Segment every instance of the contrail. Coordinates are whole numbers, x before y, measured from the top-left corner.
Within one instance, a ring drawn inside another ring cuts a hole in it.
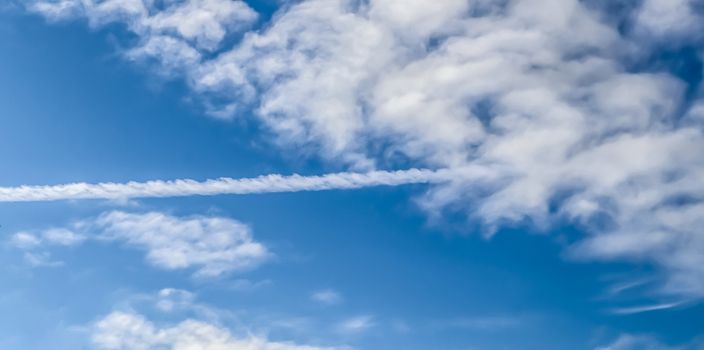
[[[340,189],[352,189],[376,186],[395,186],[409,184],[448,182],[451,178],[449,169],[432,170],[426,169],[409,169],[396,171],[375,171],[364,173],[343,172],[316,176],[306,176],[296,175],[285,176],[276,174],[242,179],[223,178],[201,181],[186,179],[167,181],[160,180],[144,182],[110,183],[74,183],[58,185],[36,186],[0,187],[0,202],[22,202],[85,199],[106,199],[115,200],[137,198],[154,198],[192,196],[205,196],[227,194],[244,194],[313,191]]]

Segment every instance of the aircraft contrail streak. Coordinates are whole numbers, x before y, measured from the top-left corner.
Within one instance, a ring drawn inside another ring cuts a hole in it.
[[[451,170],[408,169],[395,171],[374,171],[363,173],[345,172],[314,176],[291,175],[287,176],[277,174],[248,178],[223,178],[200,181],[185,179],[167,181],[159,180],[143,182],[109,183],[75,183],[56,185],[34,186],[0,187],[0,202],[23,202],[86,199],[112,199],[153,198],[234,194],[244,194],[351,189],[376,186],[394,186],[410,184],[446,182],[451,179]]]

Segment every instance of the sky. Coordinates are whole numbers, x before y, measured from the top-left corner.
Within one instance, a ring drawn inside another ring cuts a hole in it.
[[[181,0],[0,0],[0,345],[0,349],[190,350],[467,349],[704,350],[704,115],[704,2],[695,0]]]

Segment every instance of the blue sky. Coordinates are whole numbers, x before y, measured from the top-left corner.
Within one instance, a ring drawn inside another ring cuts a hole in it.
[[[704,144],[702,5],[700,1],[619,1],[620,11],[605,9],[591,1],[535,1],[530,9],[511,1],[369,1],[313,0],[296,2],[207,0],[143,1],[0,1],[0,152],[0,263],[0,349],[307,349],[697,349],[701,347],[704,287],[702,223],[704,158],[699,151]],[[335,173],[367,173],[376,169],[398,185],[344,189],[338,177],[328,191],[307,191],[311,177],[282,184],[296,189],[286,193],[185,195],[185,185],[174,185],[175,196],[149,195],[157,185],[136,196],[121,192],[98,200],[61,192],[57,201],[40,199],[57,188],[24,189],[18,186],[79,183],[79,191],[90,192],[93,183],[184,179],[249,178],[271,174],[314,176]],[[450,170],[439,179],[399,180],[395,169]]]

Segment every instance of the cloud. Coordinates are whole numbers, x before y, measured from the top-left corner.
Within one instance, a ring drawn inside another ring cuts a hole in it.
[[[337,324],[335,328],[338,333],[349,335],[354,335],[362,333],[374,327],[375,326],[374,317],[370,315],[361,315],[346,319]]]
[[[146,8],[143,1],[38,1],[31,8],[51,19],[86,18],[94,27],[110,22],[123,22],[139,38],[129,57],[154,59],[174,76],[183,76],[210,113],[224,119],[251,114],[276,135],[282,145],[304,146],[326,160],[361,170],[409,163],[425,169],[475,167],[485,176],[478,178],[461,172],[433,187],[418,202],[434,216],[457,210],[482,223],[489,234],[506,224],[528,223],[543,231],[564,220],[582,227],[588,238],[574,246],[570,256],[586,260],[647,262],[656,265],[663,279],[661,294],[704,298],[704,235],[700,234],[704,223],[704,153],[704,121],[697,109],[702,105],[685,93],[689,86],[658,59],[659,50],[688,46],[703,52],[701,11],[693,11],[696,0],[646,0],[615,14],[595,1],[561,0],[394,1],[308,0],[286,5],[268,24],[245,33],[232,44],[224,45],[222,32],[235,36],[253,18],[241,2],[235,16],[215,17],[203,1],[178,2],[166,9]],[[188,182],[164,183],[9,189],[0,190],[3,200],[25,200],[122,196],[220,193],[212,186]],[[178,19],[202,12],[210,19],[180,26]],[[701,100],[704,93],[698,92],[693,98]]]
[[[254,240],[249,226],[232,219],[224,217],[206,217],[202,216],[178,217],[159,212],[131,213],[120,211],[105,212],[97,217],[77,222],[72,225],[72,230],[61,228],[54,228],[43,231],[39,237],[27,232],[20,232],[14,235],[10,242],[23,249],[28,250],[51,245],[76,245],[88,239],[104,242],[121,242],[128,246],[146,251],[146,260],[151,264],[160,268],[169,270],[193,268],[197,277],[214,277],[231,272],[246,270],[257,266],[267,260],[271,255],[266,246]],[[31,253],[37,266],[49,256],[47,252]],[[77,234],[73,230],[81,232]]]
[[[70,230],[64,229],[50,229],[43,231],[42,236],[43,240],[51,244],[58,245],[67,246],[71,246],[79,244],[86,239],[83,235],[77,234]]]
[[[619,315],[626,315],[635,314],[654,311],[665,310],[680,307],[686,305],[687,303],[683,301],[676,302],[664,303],[648,305],[644,305],[629,307],[622,307],[609,310],[611,313]]]
[[[664,344],[654,337],[649,335],[622,334],[612,343],[605,346],[597,347],[596,350],[690,350],[699,349],[702,343],[695,340],[695,341],[689,344],[678,346],[672,346]]]
[[[654,36],[660,39],[678,39],[680,40],[689,36],[699,36],[698,32],[703,29],[702,19],[695,9],[697,0],[646,0],[641,6],[636,13],[637,30],[644,32],[641,34]]]
[[[56,260],[52,260],[50,253],[43,251],[37,252],[26,252],[22,255],[27,264],[32,267],[59,267],[64,265],[63,261]]]
[[[216,349],[247,350],[310,350],[333,349],[280,342],[274,342],[256,336],[238,337],[234,335],[228,330],[217,325],[193,319],[187,319],[175,325],[159,327],[141,314],[116,311],[109,314],[95,324],[92,339],[93,343],[100,349],[113,350],[128,350],[171,349]]]
[[[342,295],[338,292],[334,290],[329,289],[320,290],[315,292],[310,295],[312,300],[325,305],[333,305],[341,303],[343,299]]]
[[[121,200],[133,198],[193,196],[198,195],[244,194],[330,190],[339,189],[352,189],[376,186],[395,186],[407,184],[441,182],[449,180],[453,171],[443,170],[410,169],[397,171],[376,171],[364,173],[338,173],[319,176],[299,176],[266,175],[255,178],[245,178],[241,179],[223,178],[201,182],[190,180],[160,181],[117,183],[104,183],[96,184],[78,183],[50,186],[25,186],[0,188],[0,202],[47,201],[77,199],[108,199]]]
[[[196,349],[261,350],[324,350],[343,349],[336,347],[322,347],[307,345],[301,345],[290,342],[270,341],[267,337],[252,334],[247,322],[243,320],[234,323],[239,325],[232,329],[222,326],[222,319],[232,316],[230,311],[218,309],[196,302],[196,295],[186,290],[166,288],[155,294],[141,294],[134,300],[152,302],[161,316],[169,316],[178,320],[171,323],[157,323],[144,314],[135,311],[134,305],[128,305],[125,310],[116,310],[94,322],[89,328],[92,334],[92,341],[97,349],[116,350]],[[184,319],[184,314],[193,315]]]
[[[77,234],[72,231],[65,229],[56,229],[52,228],[36,233],[21,231],[12,235],[9,241],[10,245],[24,251],[23,256],[26,263],[32,267],[59,267],[64,265],[63,261],[52,259],[51,253],[46,250],[52,246],[71,246],[78,245],[86,239],[83,235]]]
[[[125,24],[129,30],[142,38],[161,36],[178,38],[202,50],[213,50],[232,32],[245,28],[257,19],[257,14],[242,1],[214,0],[165,1],[161,2],[134,0],[58,0],[54,1],[40,1],[30,2],[29,9],[53,20],[61,20],[79,17],[85,17],[93,28],[116,22]]]
[[[50,229],[44,230],[37,234],[25,231],[18,232],[13,235],[10,240],[11,244],[18,248],[25,249],[30,249],[48,245],[71,246],[79,244],[87,238],[82,235],[78,234],[70,230],[61,228],[52,228]]]
[[[229,272],[247,269],[257,266],[268,258],[270,254],[265,246],[254,240],[249,227],[232,219],[220,217],[177,217],[157,212],[138,214],[114,211],[102,215],[95,219],[80,223],[80,225],[98,233],[100,239],[110,241],[118,241],[146,251],[146,260],[155,266],[170,270],[188,268],[196,268],[196,276],[213,277]]]
[[[23,249],[27,249],[36,247],[41,244],[41,239],[31,233],[25,231],[16,233],[12,236],[10,240],[10,244],[16,247]]]
[[[195,295],[189,291],[171,288],[166,288],[159,291],[157,295],[156,308],[163,312],[169,312],[180,309],[188,308],[192,306],[195,299]]]

